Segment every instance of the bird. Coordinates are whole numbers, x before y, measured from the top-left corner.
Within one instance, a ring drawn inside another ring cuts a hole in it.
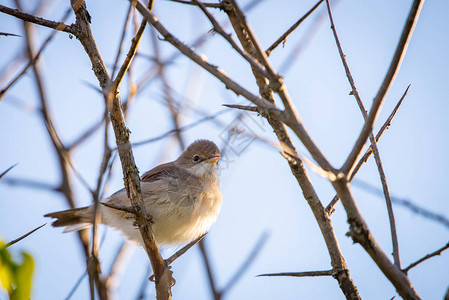
[[[195,141],[187,147],[176,160],[155,167],[142,175],[140,181],[142,198],[147,212],[151,218],[152,229],[158,246],[177,246],[188,243],[198,238],[207,232],[217,219],[222,203],[222,195],[219,184],[218,167],[217,163],[220,158],[220,152],[216,144],[208,140],[203,139]],[[106,206],[106,204],[132,206],[125,189],[121,189],[104,200],[100,201],[103,205],[98,205],[97,217],[100,223],[118,230],[129,240],[142,246],[143,242],[140,232],[135,225],[135,214]],[[47,214],[43,217],[57,218],[52,224],[53,227],[65,227],[64,232],[76,231],[90,227],[94,221],[94,204],[86,207],[71,209]]]

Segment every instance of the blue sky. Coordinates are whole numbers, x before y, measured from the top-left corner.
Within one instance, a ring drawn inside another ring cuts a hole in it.
[[[258,274],[274,272],[324,270],[330,268],[330,261],[321,235],[308,205],[278,150],[256,140],[247,140],[248,146],[242,151],[228,151],[221,163],[221,185],[224,201],[221,214],[206,239],[218,286],[223,287],[245,259],[261,235],[266,231],[269,236],[255,261],[228,295],[228,299],[344,299],[337,283],[333,278],[257,278]],[[449,42],[449,2],[438,0],[425,3],[401,69],[386,98],[374,131],[379,129],[409,84],[411,89],[397,115],[378,144],[392,196],[405,199],[448,218],[447,184],[449,126],[448,122]],[[341,166],[360,131],[363,120],[350,90],[326,16],[309,42],[303,46],[297,59],[285,62],[290,53],[305,37],[315,17],[326,7],[322,6],[286,40],[285,46],[273,51],[270,58],[276,70],[287,64],[284,80],[307,130],[334,166]],[[389,64],[411,4],[404,1],[369,1],[341,0],[333,9],[336,27],[353,76],[364,103],[369,108]],[[44,53],[41,61],[51,115],[64,143],[69,144],[102,117],[103,97],[88,85],[98,86],[86,54],[78,41],[59,32]],[[19,163],[6,177],[29,179],[56,185],[59,179],[57,161],[41,118],[33,108],[40,105],[30,70],[9,92],[0,104],[0,171]],[[63,299],[85,269],[84,259],[74,234],[66,234],[48,225],[12,248],[31,252],[36,259],[33,299]],[[184,102],[181,124],[188,124],[201,118],[198,109],[210,115],[222,110],[225,103],[249,103],[228,90],[217,80],[182,56],[170,66],[167,74],[176,99]],[[43,214],[68,208],[63,198],[54,192],[12,186],[1,182],[0,187],[0,238],[9,241],[46,222]],[[337,204],[332,220],[340,245],[354,281],[363,299],[391,299],[397,293],[364,251],[345,236],[348,227],[343,207]],[[394,206],[402,262],[404,266],[448,243],[448,228],[399,206]],[[156,81],[139,92],[130,109],[127,122],[133,143],[161,135],[173,128],[168,111],[163,102],[163,87]],[[265,0],[248,14],[248,20],[265,49],[313,5],[313,1],[275,1]],[[87,2],[92,19],[92,29],[100,51],[108,67],[113,64],[128,4],[122,0]],[[155,14],[173,34],[189,45],[211,26],[197,8],[156,0]],[[210,299],[210,294],[203,262],[196,247],[174,263],[173,270],[177,283],[173,290],[174,299]],[[449,253],[444,253],[409,271],[410,279],[423,299],[441,299],[449,286]],[[218,35],[211,35],[205,46],[195,49],[241,84],[256,94],[257,89],[248,66]],[[385,200],[354,185],[353,194],[374,236],[387,254],[392,252]],[[96,183],[102,152],[103,134],[101,129],[71,154],[80,174],[92,188]],[[117,289],[118,299],[135,298],[143,278],[147,278],[147,258],[143,250],[131,245],[121,282]],[[135,159],[141,174],[159,163],[175,159],[181,151],[173,137],[133,148]],[[237,112],[230,111],[218,116],[219,124],[207,122],[182,133],[188,144],[198,138],[207,138],[224,147],[223,130],[236,120]],[[100,229],[107,235],[99,251],[105,273],[108,269],[122,238],[115,231]],[[256,115],[246,114],[240,124],[263,139],[275,141],[275,137],[267,123]],[[1,37],[1,71],[23,48],[24,38]],[[307,170],[322,202],[326,205],[335,194],[328,181]],[[380,182],[372,157],[356,177],[379,188]],[[90,195],[79,179],[73,176],[74,195],[79,207],[91,203]],[[0,13],[0,31],[22,34],[22,24],[9,16]],[[114,164],[112,179],[105,189],[106,196],[123,187],[120,165]],[[58,21],[68,7],[67,0],[50,5],[43,16]],[[137,78],[153,65],[143,54],[136,59],[133,76]],[[152,56],[153,46],[149,30],[143,38],[139,53]],[[87,299],[88,283],[85,279],[71,299]],[[163,58],[167,58],[177,51],[166,42],[158,41]],[[50,29],[36,28],[35,37],[38,44],[50,33]],[[292,139],[300,152],[309,157],[307,151],[292,134]],[[226,18],[220,11],[213,14],[225,24]],[[120,90],[123,97],[128,91],[126,79]],[[123,47],[127,50],[131,37],[129,33]],[[164,249],[165,257],[176,249]],[[34,5],[26,4],[26,11],[32,11]],[[148,286],[148,294],[154,293],[153,286]],[[3,4],[13,8],[12,0]],[[239,148],[235,141],[229,147]]]

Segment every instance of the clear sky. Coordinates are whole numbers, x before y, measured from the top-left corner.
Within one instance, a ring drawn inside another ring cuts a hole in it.
[[[227,129],[236,124],[264,140],[277,141],[271,127],[260,117],[247,113],[239,120],[235,111],[230,110],[217,117],[218,122],[206,122],[182,133],[187,143],[203,137],[215,141],[226,153],[220,164],[221,186],[224,200],[221,214],[206,239],[218,287],[222,288],[239,268],[261,236],[266,232],[268,237],[255,261],[227,295],[227,299],[345,299],[336,281],[332,277],[301,278],[259,278],[258,274],[277,272],[325,270],[330,269],[330,259],[313,215],[279,150],[255,139],[236,139],[226,144]],[[447,200],[449,137],[449,93],[447,87],[449,80],[449,1],[435,0],[425,3],[401,69],[387,96],[374,131],[379,129],[410,83],[410,90],[393,122],[380,141],[379,146],[391,194],[449,218],[449,205]],[[351,149],[363,123],[361,114],[350,91],[326,14],[313,34],[309,35],[315,20],[325,9],[324,4],[280,46],[270,56],[274,68],[282,74],[299,113],[309,133],[332,164],[339,168]],[[6,184],[7,179],[27,179],[56,186],[60,180],[58,163],[43,122],[38,113],[39,101],[33,77],[30,70],[10,91],[0,103],[0,172],[18,163],[0,184],[0,238],[9,241],[50,220],[44,218],[43,214],[68,208],[62,196],[50,191]],[[369,108],[387,69],[412,1],[367,1],[341,0],[333,6],[334,18],[341,43],[365,106]],[[94,89],[98,84],[81,44],[64,33],[58,33],[43,54],[41,62],[51,115],[63,142],[69,144],[99,120],[103,113],[103,97]],[[10,249],[30,251],[36,261],[32,299],[64,299],[85,269],[85,262],[75,234],[61,234],[62,230],[48,225]],[[232,103],[249,104],[246,100],[235,95],[214,78],[182,56],[169,66],[167,75],[175,100],[182,103],[181,126],[226,109],[221,104]],[[363,299],[390,299],[398,294],[362,248],[344,235],[348,230],[344,208],[338,203],[332,221],[343,253],[354,281]],[[417,214],[402,206],[394,205],[402,264],[406,266],[448,242],[448,227]],[[174,128],[163,99],[164,91],[161,81],[155,80],[139,92],[129,111],[127,125],[131,131],[132,142],[143,141],[160,135]],[[248,20],[265,49],[316,3],[312,1],[281,1],[265,0],[248,13]],[[111,71],[128,6],[125,0],[99,0],[86,2],[92,18],[92,30],[103,58]],[[378,175],[372,157],[361,170],[353,187],[355,198],[374,236],[387,254],[392,252],[385,201],[361,186],[365,183],[381,188]],[[155,14],[173,34],[188,44],[211,28],[199,8],[155,0]],[[204,266],[199,250],[195,247],[173,264],[173,270],[177,283],[173,289],[174,299],[211,299]],[[409,271],[409,278],[423,299],[441,299],[449,286],[449,253],[444,253]],[[258,93],[249,67],[218,35],[209,35],[208,43],[195,49],[252,92]],[[135,299],[143,280],[150,275],[147,270],[148,260],[143,249],[129,245],[116,299]],[[103,130],[99,130],[71,154],[78,171],[91,188],[95,187],[102,156]],[[135,159],[141,174],[157,164],[175,159],[181,150],[172,136],[162,140],[134,147]],[[23,25],[12,17],[0,13],[0,31],[19,34],[23,37],[0,37],[0,71],[4,70],[24,48]],[[100,251],[104,274],[109,272],[111,262],[122,240],[119,233],[101,227],[101,234],[105,236]],[[149,30],[144,35],[133,73],[136,83],[153,64],[147,57],[155,55]],[[328,182],[308,169],[308,173],[322,202],[327,205],[335,193]],[[58,21],[69,7],[69,1],[51,1],[41,16]],[[77,176],[72,176],[76,201],[79,206],[88,205],[93,199]],[[115,163],[111,181],[105,188],[106,196],[124,187],[120,165]],[[88,282],[85,278],[71,299],[88,299]],[[176,50],[166,42],[157,40],[163,58],[169,58]],[[36,27],[35,40],[38,45],[51,33],[50,29]],[[0,76],[0,89],[21,69],[20,65],[9,69],[9,77]],[[297,138],[291,137],[301,154],[310,157]],[[226,16],[215,10],[214,15],[226,25]],[[123,97],[128,94],[128,79],[120,90]],[[132,35],[127,33],[123,50],[127,51]],[[31,12],[36,4],[26,1],[25,11]],[[153,299],[154,287],[149,283],[147,296]],[[168,257],[175,249],[164,249],[163,255]],[[3,5],[14,7],[14,1],[3,1]],[[296,58],[290,56],[294,49],[300,49]],[[115,143],[111,132],[110,146]],[[250,1],[237,1],[243,6]]]

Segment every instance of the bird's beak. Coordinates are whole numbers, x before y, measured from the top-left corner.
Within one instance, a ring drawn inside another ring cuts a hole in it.
[[[218,162],[218,161],[221,157],[222,156],[218,155],[216,156],[215,156],[209,159],[210,164],[211,163],[215,163],[214,164]]]

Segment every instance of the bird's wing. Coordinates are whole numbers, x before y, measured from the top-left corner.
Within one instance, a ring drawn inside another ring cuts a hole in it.
[[[186,171],[179,167],[171,163],[168,163],[157,166],[142,175],[141,180],[143,182],[148,182],[155,181],[167,176],[174,177],[179,177],[179,176],[181,172],[186,172]]]

